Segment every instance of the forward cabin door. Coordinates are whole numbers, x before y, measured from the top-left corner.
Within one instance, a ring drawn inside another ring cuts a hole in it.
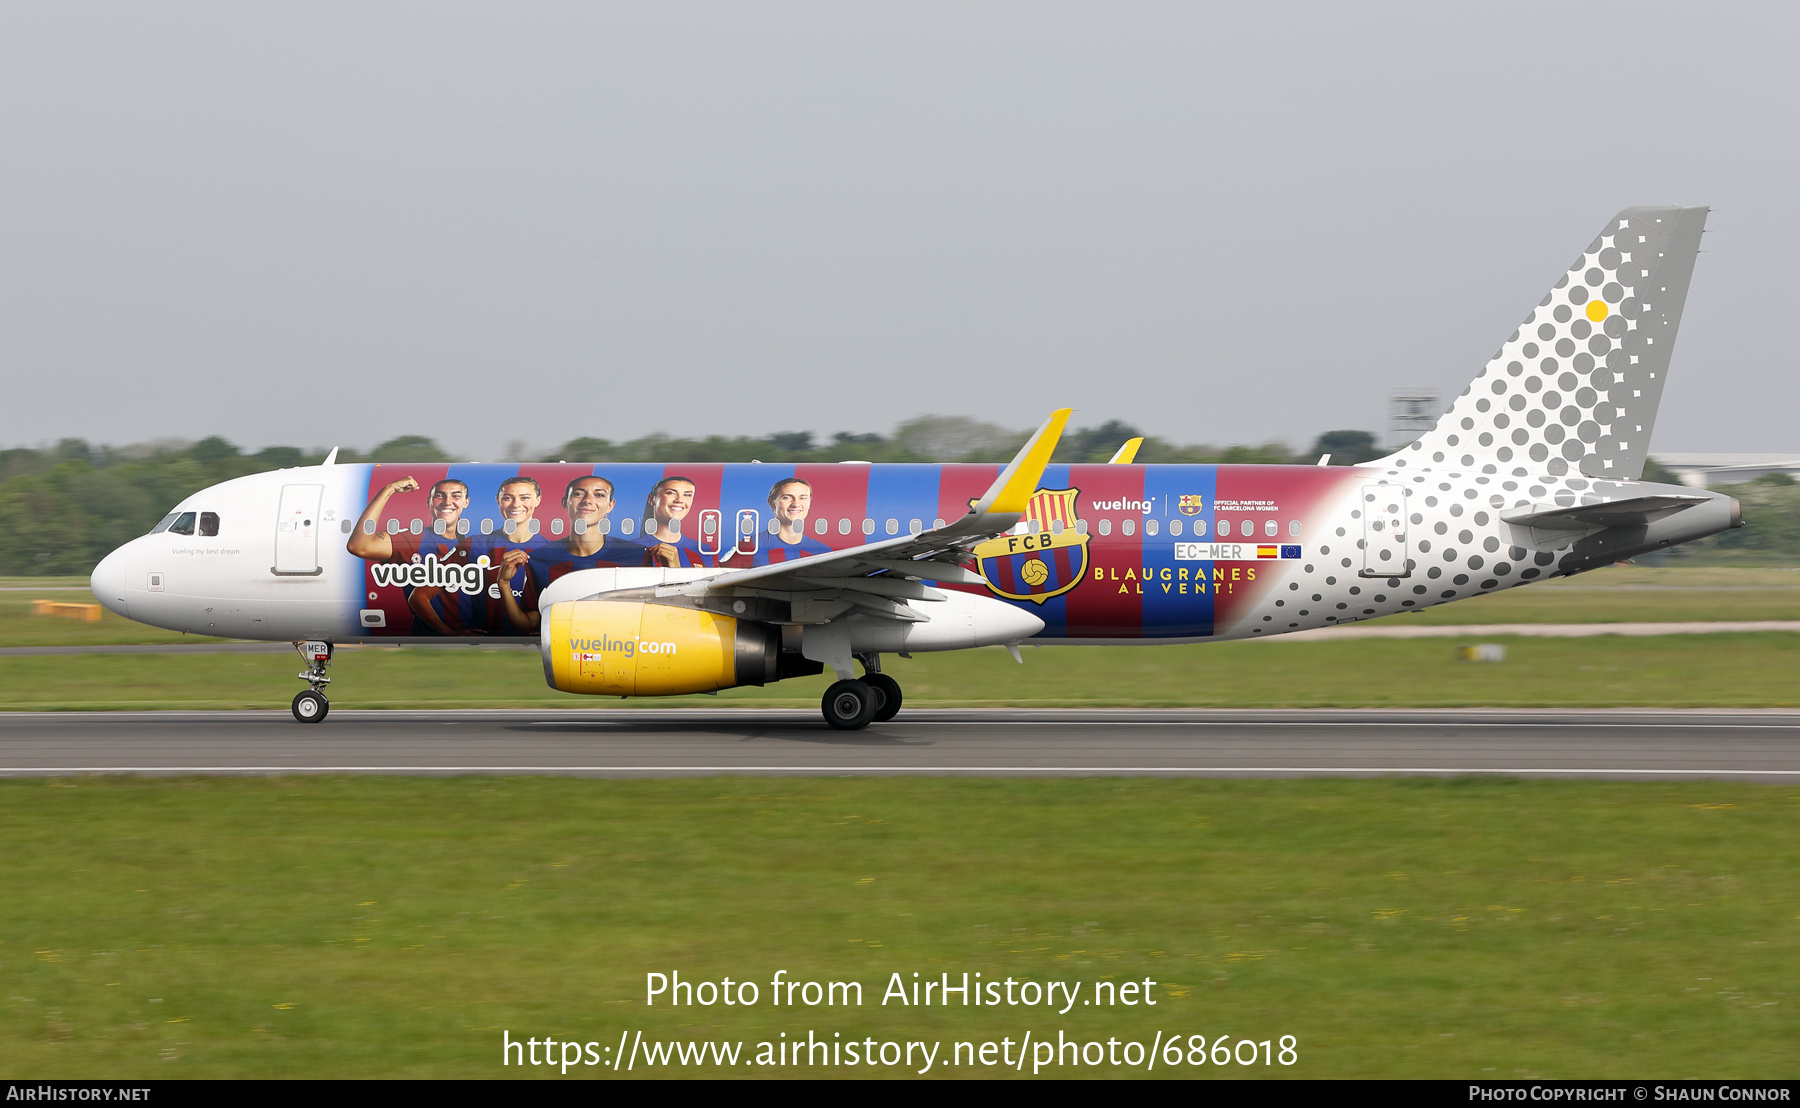
[[[1407,512],[1409,490],[1403,486],[1370,484],[1362,486],[1363,562],[1361,577],[1409,577],[1408,555]]]
[[[314,484],[289,484],[282,487],[279,506],[272,572],[277,575],[318,575],[322,570],[318,560],[319,512],[324,485]]]

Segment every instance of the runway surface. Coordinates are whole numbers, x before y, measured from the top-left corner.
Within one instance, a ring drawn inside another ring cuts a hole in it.
[[[1423,638],[1481,638],[1504,636],[1569,638],[1614,635],[1636,637],[1698,634],[1800,632],[1800,621],[1705,621],[1697,622],[1533,624],[1529,623],[1454,625],[1350,624],[1291,632],[1264,639],[1239,641],[1308,642],[1376,638],[1408,639]],[[0,647],[0,657],[96,654],[288,654],[295,648],[288,642],[223,642],[209,643],[110,644]],[[536,639],[502,639],[491,642],[410,642],[405,649],[536,649]],[[337,648],[344,652],[391,647],[344,644]]]
[[[1647,780],[1710,779],[1788,783],[1800,780],[1800,712],[1784,710],[910,710],[894,721],[851,734],[832,731],[813,712],[698,709],[608,711],[335,711],[320,725],[299,725],[285,712],[0,713],[0,776],[103,773],[207,773],[549,774],[623,777],[716,774],[1315,776],[1484,773]]]

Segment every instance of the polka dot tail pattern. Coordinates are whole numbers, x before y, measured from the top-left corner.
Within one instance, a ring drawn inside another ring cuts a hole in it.
[[[1410,469],[1457,468],[1517,476],[1574,474],[1631,481],[1641,475],[1708,210],[1703,207],[1640,207],[1625,210],[1613,218],[1426,435],[1378,465]]]

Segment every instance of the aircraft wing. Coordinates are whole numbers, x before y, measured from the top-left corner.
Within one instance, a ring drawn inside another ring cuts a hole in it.
[[[961,566],[978,543],[1006,534],[1020,521],[1066,426],[1072,409],[1058,409],[1044,422],[966,515],[939,528],[800,559],[713,575],[681,586],[663,586],[658,592],[680,592],[690,595],[769,597],[792,603],[794,623],[826,622],[852,610],[911,623],[928,619],[904,602],[943,600],[944,594],[923,584],[924,580],[980,585],[985,579]]]
[[[1632,526],[1641,526],[1707,501],[1708,497],[1699,495],[1657,494],[1592,504],[1534,508],[1530,510],[1501,516],[1504,522],[1546,530],[1575,530]]]

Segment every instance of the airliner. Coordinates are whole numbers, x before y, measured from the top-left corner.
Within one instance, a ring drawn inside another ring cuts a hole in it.
[[[326,719],[333,648],[343,643],[512,642],[537,645],[548,685],[566,693],[627,697],[691,694],[833,672],[820,706],[827,725],[851,731],[898,714],[903,690],[882,665],[883,655],[1020,645],[1188,643],[1255,639],[1403,613],[1581,572],[1742,525],[1739,503],[1725,495],[1640,480],[1708,208],[1640,206],[1611,218],[1427,434],[1389,456],[1353,465],[1136,465],[1134,439],[1106,464],[1050,463],[1071,411],[1054,411],[1008,464],[335,464],[284,469],[230,480],[186,497],[149,533],[113,550],[92,573],[93,594],[116,614],[186,633],[294,643],[305,665],[291,714],[305,724]]]

